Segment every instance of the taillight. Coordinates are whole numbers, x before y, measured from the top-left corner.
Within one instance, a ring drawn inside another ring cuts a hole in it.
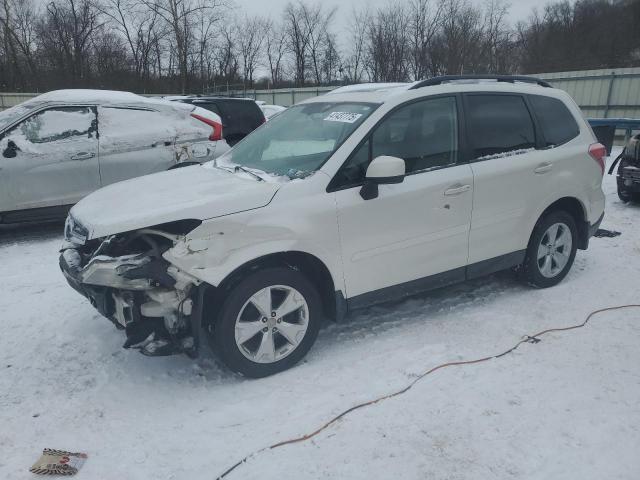
[[[197,114],[191,114],[192,117],[196,119],[205,123],[213,128],[213,131],[209,138],[210,141],[217,141],[222,139],[222,125],[219,123],[205,117],[201,116]]]
[[[604,175],[605,167],[605,159],[607,152],[605,146],[600,143],[594,143],[589,146],[588,152],[591,157],[597,162],[601,169],[602,174]]]

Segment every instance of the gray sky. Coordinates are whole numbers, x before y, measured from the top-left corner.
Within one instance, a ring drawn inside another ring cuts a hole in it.
[[[310,0],[314,2],[319,2],[328,7],[338,6],[338,11],[335,24],[338,31],[346,29],[348,24],[351,11],[354,7],[359,9],[368,4],[373,8],[388,4],[392,0]],[[291,0],[234,0],[237,6],[239,12],[246,12],[249,14],[258,14],[263,15],[270,14],[274,19],[278,18],[286,5]],[[547,0],[507,0],[510,5],[509,20],[513,25],[520,20],[526,20],[533,7],[537,6],[541,10]],[[483,0],[471,0],[472,3],[479,5],[483,3]]]

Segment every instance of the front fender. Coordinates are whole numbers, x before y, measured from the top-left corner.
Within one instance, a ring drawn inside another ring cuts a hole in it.
[[[331,209],[313,212],[307,210],[304,215],[297,216],[290,211],[285,214],[276,208],[275,211],[265,210],[245,212],[205,222],[189,234],[186,238],[164,253],[163,257],[182,270],[211,285],[217,286],[232,272],[249,262],[271,254],[293,251],[307,253],[321,260],[329,271],[337,289],[344,289],[344,284],[339,253],[339,244],[335,211]]]

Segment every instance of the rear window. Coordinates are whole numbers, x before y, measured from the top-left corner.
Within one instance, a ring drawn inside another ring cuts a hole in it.
[[[546,147],[550,147],[563,144],[576,137],[579,133],[579,128],[573,116],[562,101],[550,97],[535,95],[531,95],[529,98],[544,137]]]
[[[232,100],[215,100],[217,101],[205,104],[197,103],[198,106],[202,106],[220,115],[223,121],[225,135],[238,133],[246,135],[261,125],[264,121],[264,115],[256,103],[252,101]]]
[[[523,98],[516,95],[501,95],[482,94],[480,95],[467,95],[467,105],[468,135],[473,151],[472,159],[483,159],[496,156],[510,152],[516,152],[535,148],[535,136],[533,122]]]

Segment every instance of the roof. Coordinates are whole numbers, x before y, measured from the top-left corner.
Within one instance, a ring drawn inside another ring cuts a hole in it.
[[[121,91],[90,89],[65,89],[51,91],[38,96],[23,103],[23,105],[29,105],[51,103],[60,103],[64,104],[85,103],[101,105],[111,105],[134,106],[157,108],[168,108],[174,110],[188,108],[186,104],[180,104],[156,97],[146,97],[129,92]]]
[[[109,103],[122,103],[143,102],[149,99],[130,92],[106,90],[82,89],[65,89],[63,90],[56,90],[44,93],[33,100],[51,102],[68,102],[72,103],[76,102]]]
[[[535,84],[520,82],[509,83],[486,80],[473,81],[469,80],[455,81],[416,88],[409,88],[418,84],[405,84],[401,87],[371,87],[367,89],[348,89],[341,92],[333,91],[324,95],[305,100],[300,103],[323,102],[363,102],[380,104],[392,100],[400,102],[405,100],[439,94],[473,92],[507,92],[531,94],[538,94],[561,98],[565,98],[569,95],[560,89],[540,86]]]
[[[345,86],[337,88],[327,93],[328,94],[334,94],[352,92],[383,91],[399,88],[404,89],[408,89],[414,84],[408,83],[365,83],[350,85]]]

